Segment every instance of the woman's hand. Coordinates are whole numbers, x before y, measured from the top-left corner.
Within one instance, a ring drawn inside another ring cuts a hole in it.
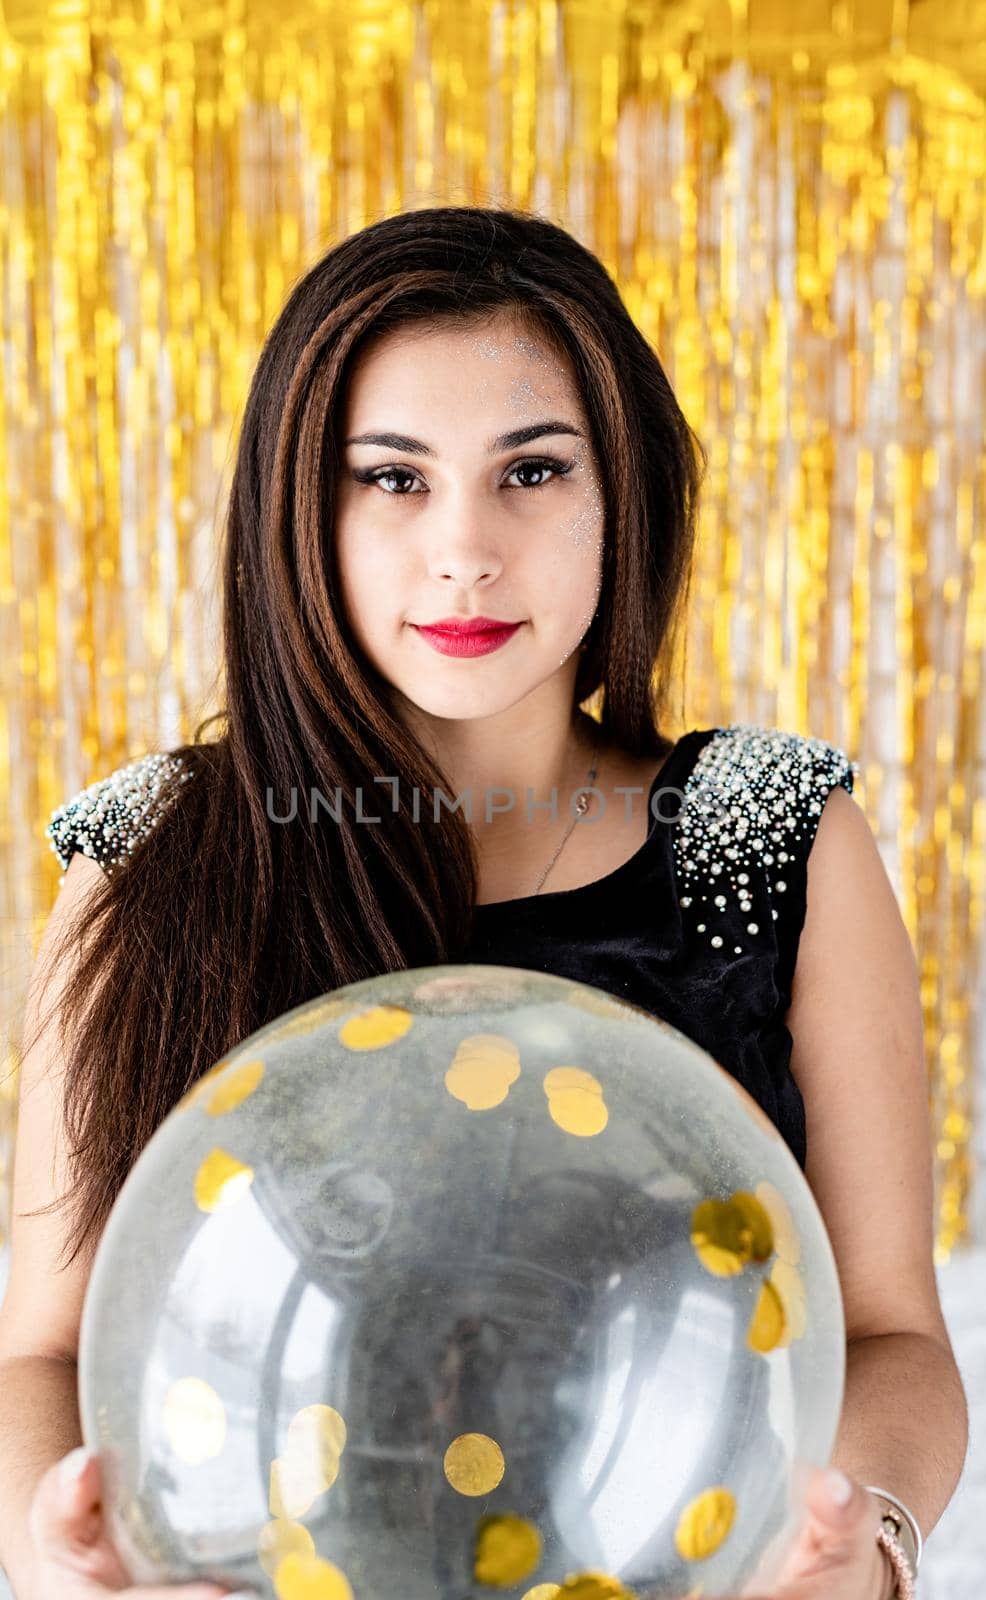
[[[875,1498],[853,1478],[844,1478],[851,1491],[845,1504],[839,1504],[831,1497],[824,1469],[815,1469],[809,1482],[806,1499],[808,1514],[804,1528],[789,1552],[772,1594],[749,1600],[891,1600],[896,1582],[894,1570],[878,1539],[882,1516]]]
[[[221,1587],[209,1582],[158,1586],[130,1586],[128,1576],[104,1529],[101,1504],[101,1474],[98,1456],[91,1454],[75,1477],[64,1478],[61,1469],[83,1459],[77,1452],[54,1464],[38,1482],[28,1520],[37,1558],[31,1595],[22,1600],[101,1600],[110,1593],[122,1600],[238,1600]],[[808,1514],[805,1526],[788,1555],[772,1594],[747,1600],[891,1600],[894,1584],[894,1573],[877,1540],[881,1517],[875,1499],[860,1485],[850,1478],[851,1497],[843,1507],[830,1498],[824,1471],[813,1472],[806,1499]]]
[[[30,1594],[18,1595],[16,1600],[100,1600],[110,1592],[123,1600],[236,1600],[226,1589],[209,1582],[156,1586],[130,1586],[130,1580],[105,1531],[101,1503],[101,1470],[98,1454],[88,1454],[80,1448],[52,1465],[38,1482],[28,1515],[35,1556]]]

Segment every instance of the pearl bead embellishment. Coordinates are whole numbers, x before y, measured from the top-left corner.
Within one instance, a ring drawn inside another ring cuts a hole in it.
[[[842,749],[821,739],[749,724],[733,724],[717,730],[700,753],[686,782],[673,844],[682,910],[687,912],[695,905],[694,931],[705,936],[715,950],[723,946],[723,935],[714,928],[733,899],[743,914],[754,910],[752,882],[756,881],[767,902],[788,890],[788,880],[769,871],[772,867],[807,858],[824,801],[831,788],[839,784],[851,793],[858,768]],[[760,932],[759,921],[748,921],[745,931],[754,936]],[[772,921],[777,919],[778,909],[770,905]],[[734,953],[743,954],[743,945],[735,944]]]
[[[80,791],[54,811],[45,832],[63,868],[67,869],[73,852],[77,850],[97,861],[107,870],[132,849],[151,829],[160,816],[159,795],[166,780],[178,772],[180,782],[188,781],[194,774],[179,758],[165,753],[151,753],[129,763]]]

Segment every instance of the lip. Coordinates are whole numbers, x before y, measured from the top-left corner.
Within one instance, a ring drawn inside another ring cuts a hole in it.
[[[474,617],[464,617],[452,616],[435,620],[431,625],[415,625],[432,631],[440,631],[444,633],[467,634],[490,631],[499,631],[515,628],[521,624],[505,620],[478,615]]]
[[[477,628],[475,624],[479,619],[471,619],[471,628],[450,629],[443,627],[413,625],[417,631],[434,649],[446,656],[463,657],[474,657],[490,653],[502,647],[523,624],[519,623],[503,625],[487,625]]]

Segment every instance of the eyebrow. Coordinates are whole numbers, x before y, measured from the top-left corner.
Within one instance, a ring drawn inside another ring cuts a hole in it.
[[[500,435],[487,442],[486,453],[490,455],[525,444],[545,435],[567,434],[577,438],[585,437],[581,431],[566,421],[559,419],[552,419],[544,422],[536,423]],[[407,453],[435,458],[437,452],[420,440],[394,432],[362,433],[344,441],[345,445],[372,444]]]

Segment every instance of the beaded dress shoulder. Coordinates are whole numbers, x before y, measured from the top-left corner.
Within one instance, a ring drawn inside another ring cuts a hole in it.
[[[715,730],[700,751],[685,786],[684,797],[673,841],[680,902],[687,927],[714,949],[740,956],[761,933],[764,916],[783,924],[777,943],[777,973],[782,989],[789,990],[806,909],[806,864],[826,796],[837,785],[852,793],[858,767],[841,748],[823,739],[750,724],[733,724]]]
[[[156,824],[166,803],[165,786],[173,779],[183,783],[193,776],[191,769],[182,759],[165,752],[154,752],[135,759],[77,792],[52,812],[45,834],[65,871],[76,850],[96,861],[108,874]]]

